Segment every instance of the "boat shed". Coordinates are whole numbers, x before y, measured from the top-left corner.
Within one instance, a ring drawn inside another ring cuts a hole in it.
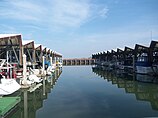
[[[35,44],[35,59],[36,63],[38,63],[42,64],[42,54],[43,56],[42,51],[42,45],[40,44]]]
[[[115,50],[111,50],[111,56],[112,60],[110,61],[115,62],[117,61],[117,52]]]
[[[48,48],[46,48],[46,60],[49,61],[50,61],[51,50]]]
[[[126,46],[124,50],[124,64],[127,66],[133,66],[133,59],[134,53],[134,49],[131,48]]]
[[[108,50],[106,54],[107,58],[106,56],[107,62],[111,61],[112,57],[111,59],[111,52]]]
[[[53,53],[54,57],[53,55],[55,61],[58,62],[62,62],[62,54],[59,53],[54,51]]]
[[[151,58],[153,59],[151,59],[153,63],[154,64],[158,65],[158,41],[151,41],[150,48],[150,52],[152,56]]]
[[[0,58],[2,59],[6,59],[9,63],[14,64],[22,65],[22,38],[21,34],[0,34]]]
[[[151,62],[151,58],[152,56],[150,52],[149,47],[144,46],[142,45],[136,44],[135,47],[135,53],[134,51],[135,55],[134,53],[135,57],[135,62],[138,58],[139,57],[147,56],[148,57],[148,61]]]
[[[100,54],[99,58],[99,61],[102,63],[104,60],[104,52],[100,52],[99,56]]]
[[[123,61],[124,61],[124,51],[118,48],[117,47],[116,57],[117,55],[117,60],[118,62]]]
[[[42,54],[44,55],[41,55],[46,57],[47,55],[47,48],[44,46],[42,46]]]
[[[101,56],[103,61],[106,61],[106,52],[104,50]]]
[[[44,46],[42,46],[42,51],[44,58],[45,56],[45,61],[44,61],[46,68],[50,65],[50,61],[48,57],[49,57],[48,53],[49,49]]]
[[[26,59],[28,64],[31,65],[35,65],[35,54],[34,41],[32,40],[24,40],[22,41],[23,47],[23,53],[25,54],[27,58]]]

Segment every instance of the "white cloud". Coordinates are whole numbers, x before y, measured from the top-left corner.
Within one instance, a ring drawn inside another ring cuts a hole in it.
[[[95,5],[90,2],[90,0],[51,0],[53,1],[47,0],[43,1],[39,0],[40,1],[24,0],[9,0],[5,2],[4,2],[2,7],[0,10],[0,17],[7,19],[23,20],[25,22],[29,22],[43,26],[56,28],[75,27],[79,27],[83,24],[97,17],[105,17],[108,11],[108,9],[104,7],[103,9],[102,5]]]
[[[103,7],[103,9],[99,11],[99,15],[104,18],[108,17],[107,16],[107,14],[109,10],[106,6],[104,9]]]
[[[28,21],[28,20],[35,21],[39,21],[40,16],[44,15],[45,8],[40,6],[33,2],[30,2],[25,0],[21,1],[22,0],[18,1],[20,0],[10,0],[12,1],[8,1],[1,4],[4,4],[3,8],[0,11],[0,16],[2,16],[4,18],[15,19],[19,20],[23,20]]]
[[[52,9],[53,14],[52,21],[55,22],[53,23],[57,25],[72,26],[78,26],[82,24],[87,18],[88,20],[90,9],[90,7],[88,3],[86,2],[82,2],[75,0],[64,0],[60,1],[58,0],[54,0],[54,3],[56,4],[53,4]]]

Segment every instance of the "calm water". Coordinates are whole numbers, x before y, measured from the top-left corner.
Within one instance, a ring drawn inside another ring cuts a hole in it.
[[[92,66],[73,66],[71,67],[63,67],[61,76],[61,70],[56,70],[56,73],[52,77],[46,78],[47,80],[43,82],[43,86],[39,87],[36,91],[30,92],[26,90],[23,90],[19,93],[22,99],[19,109],[9,118],[131,118],[154,117],[158,117],[158,84],[146,83],[135,81],[135,78],[131,76],[126,76],[121,74],[110,72],[101,69],[95,68],[90,67]]]

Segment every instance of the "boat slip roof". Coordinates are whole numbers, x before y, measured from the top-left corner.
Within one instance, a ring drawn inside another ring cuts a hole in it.
[[[34,44],[35,48],[37,48],[43,45],[39,44]]]
[[[4,38],[9,37],[18,36],[22,34],[0,34],[0,38]]]
[[[35,41],[31,40],[22,40],[22,45],[26,45]]]

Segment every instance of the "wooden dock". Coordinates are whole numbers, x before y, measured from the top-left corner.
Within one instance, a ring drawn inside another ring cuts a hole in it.
[[[93,65],[95,62],[95,60],[91,58],[75,58],[73,59],[63,59],[63,65],[66,66],[80,65]]]
[[[21,101],[20,97],[4,97],[0,98],[0,118],[2,117],[2,118],[9,114],[9,112],[10,114],[13,109],[14,111],[14,109],[19,102]]]

